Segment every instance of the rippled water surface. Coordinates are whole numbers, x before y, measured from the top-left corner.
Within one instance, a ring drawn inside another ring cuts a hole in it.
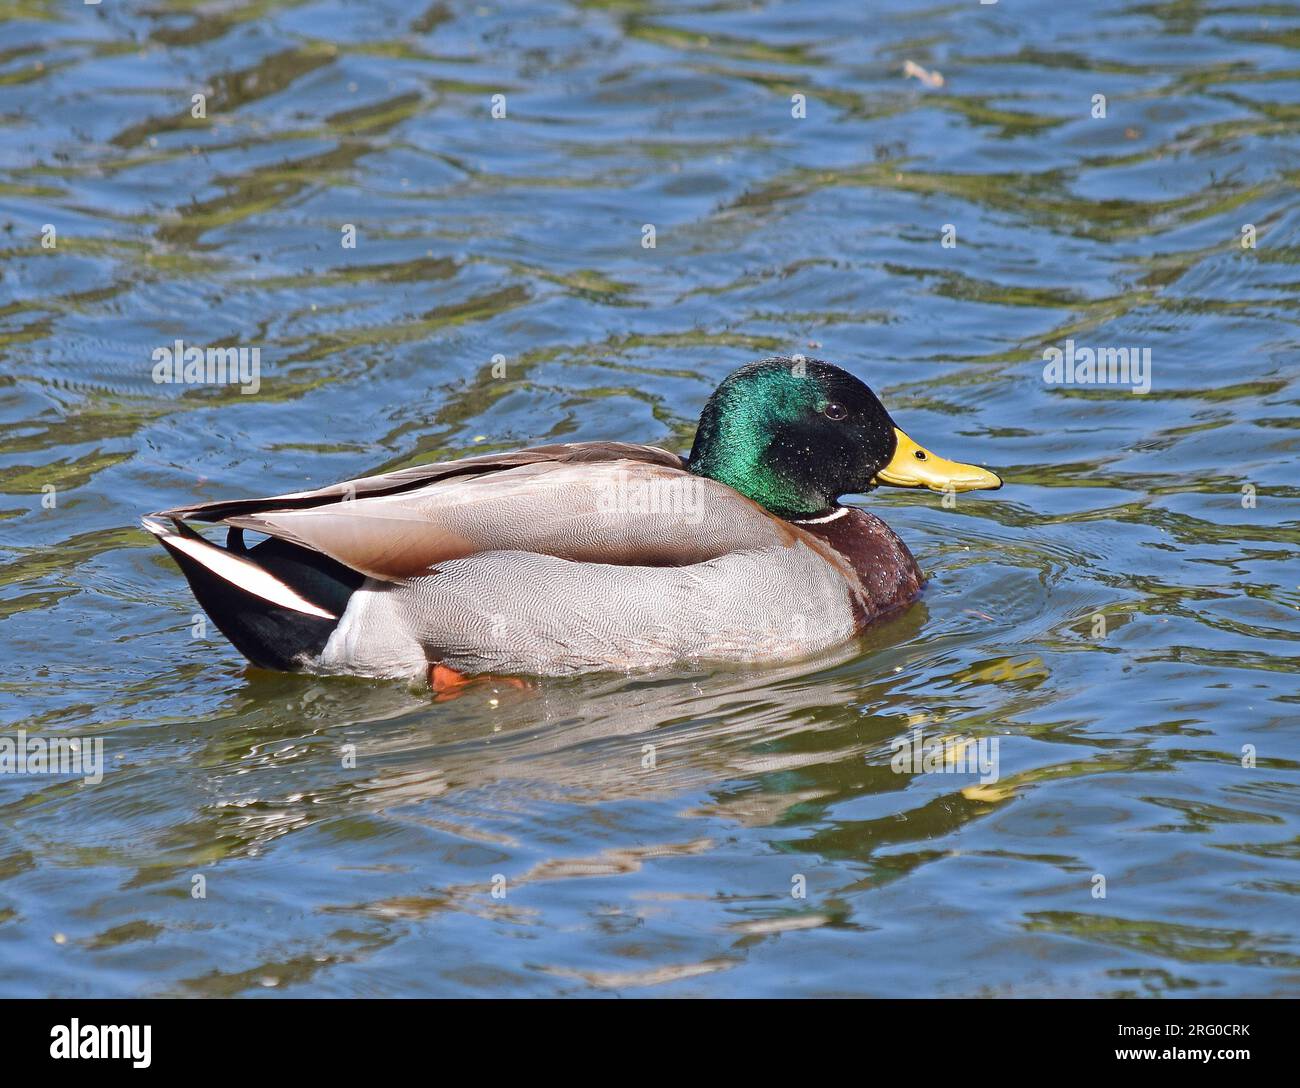
[[[1277,3],[607,2],[516,4],[17,0],[0,5],[0,712],[5,731],[104,739],[104,781],[0,774],[0,992],[11,995],[777,995],[1273,995],[1300,991],[1298,378],[1300,9]],[[288,491],[402,465],[553,440],[623,438],[688,448],[701,403],[729,368],[778,351],[827,357],[866,378],[911,433],[943,454],[996,467],[1008,486],[943,506],[937,494],[881,491],[864,500],[906,539],[933,580],[922,602],[845,653],[791,668],[556,681],[437,703],[405,685],[258,673],[216,634],[193,638],[194,603],[175,567],[135,524],[139,513],[188,502]],[[153,383],[151,352],[175,341],[261,348],[261,391]],[[1071,339],[1081,346],[1151,348],[1152,390],[1044,383],[1043,350]],[[1001,779],[891,771],[892,740],[920,727],[925,736],[999,740]],[[909,60],[943,85],[903,74]]]

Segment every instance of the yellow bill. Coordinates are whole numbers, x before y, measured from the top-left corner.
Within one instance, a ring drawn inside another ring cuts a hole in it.
[[[938,456],[918,444],[899,429],[894,428],[897,444],[893,459],[876,474],[877,483],[910,488],[926,487],[935,492],[952,491],[961,492],[982,489],[999,489],[1003,482],[995,473],[977,466],[952,461]]]

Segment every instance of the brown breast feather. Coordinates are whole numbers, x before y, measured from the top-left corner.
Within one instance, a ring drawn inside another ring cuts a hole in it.
[[[833,520],[820,523],[804,522],[796,527],[817,541],[819,547],[833,555],[833,559],[844,573],[859,630],[864,629],[878,618],[901,608],[915,599],[924,582],[924,576],[907,546],[881,519],[854,507],[846,507],[847,513]]]

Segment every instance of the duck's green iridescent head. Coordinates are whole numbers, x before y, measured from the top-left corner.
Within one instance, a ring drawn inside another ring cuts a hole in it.
[[[852,374],[824,361],[774,357],[742,367],[725,378],[704,407],[689,462],[691,472],[725,483],[779,516],[792,519],[817,517],[835,510],[839,496],[866,492],[881,484],[958,491],[1001,487],[1001,480],[988,470],[943,459],[916,444],[895,425],[890,415],[872,391]]]

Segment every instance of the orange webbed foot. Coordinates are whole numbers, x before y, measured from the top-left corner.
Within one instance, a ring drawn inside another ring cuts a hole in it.
[[[428,676],[429,687],[434,696],[434,701],[445,701],[456,698],[466,693],[468,689],[492,685],[504,686],[524,691],[535,690],[535,685],[527,680],[518,677],[498,676],[491,674],[469,675],[441,663],[433,663],[429,665]]]

